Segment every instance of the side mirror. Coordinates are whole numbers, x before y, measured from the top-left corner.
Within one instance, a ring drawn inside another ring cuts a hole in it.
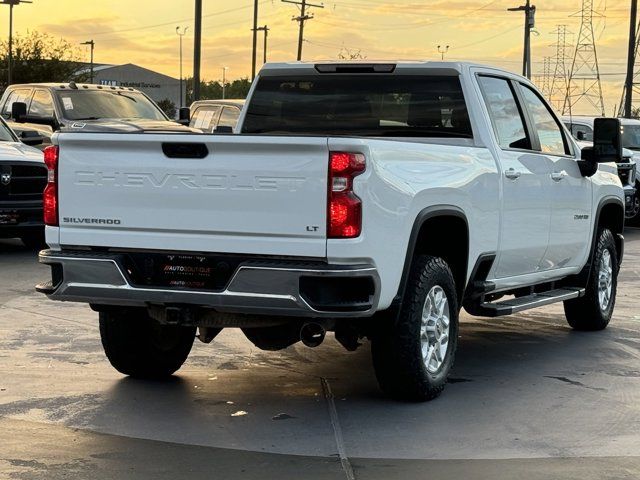
[[[584,141],[585,139],[585,132],[581,131],[578,131],[576,135],[577,140],[580,141]]]
[[[11,109],[11,116],[16,123],[24,123],[26,120],[27,111],[27,107],[26,103],[22,102],[13,102]]]
[[[613,162],[619,162],[623,160],[622,131],[620,119],[614,118],[597,118],[594,122],[594,161],[598,163]]]
[[[578,163],[582,175],[588,177],[596,173],[598,163],[619,162],[623,161],[623,153],[621,129],[621,123],[619,119],[615,118],[598,118],[594,120],[593,147],[586,147],[582,149],[581,155],[582,159]]]
[[[179,114],[178,123],[187,126],[190,124],[191,115],[190,108],[188,107],[183,107],[179,109]]]
[[[44,142],[44,137],[40,135],[38,131],[32,130],[25,130],[20,133],[20,138],[23,143],[27,145],[32,146],[42,145]]]

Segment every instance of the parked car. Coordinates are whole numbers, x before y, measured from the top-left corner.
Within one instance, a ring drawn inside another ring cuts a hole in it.
[[[625,190],[626,220],[629,225],[640,226],[640,177],[638,171],[638,165],[640,161],[640,120],[621,118],[623,148],[625,149],[622,161],[617,164],[619,176]],[[594,120],[599,117],[575,116],[563,116],[562,120],[575,138],[585,145],[591,144],[593,140]]]
[[[43,159],[43,154],[40,150],[24,144],[10,129],[4,119],[0,118],[0,237],[5,238],[19,237],[28,248],[41,248],[44,244],[43,201],[42,194],[47,182],[47,171]],[[36,135],[27,135],[33,142]]]
[[[503,70],[464,63],[410,62],[397,64],[309,63],[270,64],[261,70],[233,135],[146,135],[108,134],[97,137],[62,131],[44,153],[51,178],[45,196],[48,250],[40,252],[40,262],[52,266],[52,280],[36,287],[53,300],[85,302],[98,312],[102,342],[108,359],[119,372],[136,377],[165,377],[180,369],[197,337],[208,344],[225,327],[239,327],[260,350],[281,350],[301,340],[307,346],[318,346],[330,330],[347,350],[355,350],[364,336],[372,340],[373,365],[381,388],[392,397],[423,401],[441,394],[452,366],[458,341],[458,313],[463,306],[472,316],[495,317],[562,301],[568,324],[576,330],[604,330],[613,316],[618,272],[623,258],[624,195],[614,162],[621,158],[620,125],[616,119],[598,119],[593,130],[599,147],[580,149],[541,94],[527,79]]]
[[[189,125],[190,127],[199,129],[206,133],[212,133],[216,131],[218,127],[225,127],[228,129],[234,129],[236,125],[245,102],[245,100],[204,100],[194,102],[190,108],[191,116]]]
[[[169,119],[157,105],[145,94],[132,88],[86,84],[69,83],[16,84],[9,86],[0,100],[0,114],[15,130],[36,129],[44,139],[44,148],[51,143],[51,134],[65,128],[86,131],[111,131],[170,130],[187,131],[186,128]]]

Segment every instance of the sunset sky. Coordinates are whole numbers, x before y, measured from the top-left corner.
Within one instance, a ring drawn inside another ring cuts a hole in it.
[[[336,58],[342,47],[371,59],[438,59],[437,45],[450,45],[447,60],[471,60],[520,71],[522,50],[523,13],[506,12],[507,8],[522,4],[516,0],[474,1],[433,1],[337,0],[324,2],[325,9],[311,9],[316,18],[306,23],[304,60]],[[20,35],[32,30],[47,32],[75,43],[94,39],[96,43],[95,60],[100,63],[133,63],[178,77],[178,38],[175,32],[176,26],[189,26],[184,46],[185,76],[191,72],[193,45],[193,0],[33,0],[32,4],[20,5],[14,9],[14,32]],[[253,0],[204,0],[202,77],[211,80],[221,79],[223,65],[229,67],[228,78],[237,78],[250,75],[252,10]],[[594,4],[603,15],[594,21],[607,113],[611,113],[620,99],[626,64],[629,9],[629,1],[595,0]],[[573,34],[567,39],[574,43],[580,26],[580,16],[569,16],[580,9],[581,1],[535,0],[538,9],[536,29],[539,34],[532,37],[534,73],[542,71],[543,56],[553,56],[555,39],[553,32],[558,24],[566,24]],[[260,0],[259,25],[269,25],[269,61],[295,60],[298,24],[290,19],[299,12],[295,6],[275,0]],[[8,7],[0,7],[0,35],[6,36],[8,29]],[[88,50],[79,46],[79,53],[88,61]],[[258,57],[262,58],[262,38],[260,34]]]

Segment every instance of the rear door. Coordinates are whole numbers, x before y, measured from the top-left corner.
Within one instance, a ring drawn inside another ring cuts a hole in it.
[[[324,257],[326,253],[326,210],[328,159],[327,139],[323,137],[285,137],[220,135],[214,136],[155,134],[78,134],[64,133],[59,136],[60,152],[59,182],[60,240],[61,245],[81,245],[174,251],[222,252],[286,256]],[[207,154],[197,159],[203,148]]]
[[[495,278],[508,278],[537,272],[548,245],[551,212],[550,183],[551,168],[549,159],[534,150],[531,133],[511,80],[497,76],[479,75],[478,79],[494,131],[497,143],[500,147],[498,153],[502,170],[502,216],[499,252],[495,263],[494,272]]]

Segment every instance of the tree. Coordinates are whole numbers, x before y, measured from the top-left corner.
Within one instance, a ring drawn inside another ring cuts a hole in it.
[[[177,112],[176,105],[169,99],[167,98],[157,102],[157,104],[164,113],[171,119],[172,119],[176,118],[176,114]]]
[[[71,80],[83,81],[89,74],[77,74],[84,65],[79,60],[80,56],[77,48],[67,41],[61,38],[55,38],[48,34],[34,31],[24,36],[15,36],[13,42],[13,59],[12,82],[17,83],[54,82],[67,82]],[[3,91],[6,87],[8,62],[8,41],[2,41],[0,45],[0,87]]]
[[[338,54],[338,59],[343,60],[362,60],[368,58],[360,52],[362,50],[351,50],[343,46],[342,46]]]
[[[246,98],[247,95],[251,86],[251,83],[248,78],[241,78],[225,84],[225,98],[242,99]],[[202,100],[211,99],[222,99],[222,86],[221,82],[215,81],[201,81],[200,96]],[[186,79],[186,85],[187,105],[190,105],[193,101],[193,80],[191,77]]]

